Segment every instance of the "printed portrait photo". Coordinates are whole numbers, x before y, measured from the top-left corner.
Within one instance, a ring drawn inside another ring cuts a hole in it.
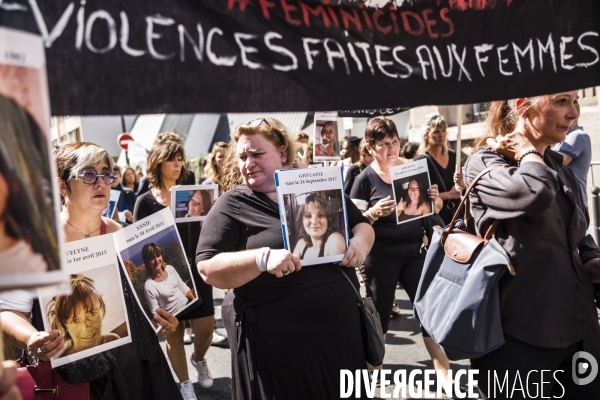
[[[120,255],[123,262],[123,266],[129,277],[139,304],[143,309],[150,322],[157,329],[161,327],[152,320],[157,308],[161,308],[175,316],[193,304],[197,298],[195,288],[190,269],[175,226],[171,225],[165,229],[147,237],[131,246],[121,251]]]
[[[327,159],[338,160],[340,157],[340,149],[338,137],[338,132],[337,121],[325,120],[315,120],[315,131],[313,140],[314,146],[313,158],[318,159]]]
[[[218,196],[218,185],[195,185],[191,186],[179,186],[172,189],[172,209],[175,222],[186,222],[201,221],[205,219],[208,213],[216,201]]]
[[[50,297],[40,296],[41,306],[50,329],[55,329],[65,336],[65,343],[64,350],[55,358],[60,359],[68,357],[63,363],[53,361],[53,367],[92,355],[126,343],[130,342],[129,333],[127,325],[127,313],[125,307],[121,282],[117,264],[112,264],[103,267],[86,270],[76,274],[69,275],[68,285],[70,293]]]
[[[58,251],[59,236],[57,230],[53,186],[53,175],[56,167],[50,161],[47,138],[40,127],[28,112],[11,98],[0,95],[0,250],[0,257],[3,261],[0,265],[0,287],[7,289],[11,288],[33,286],[53,283],[47,273],[60,270]]]
[[[429,176],[427,172],[421,173],[399,179],[393,181],[393,189],[397,202],[396,209],[397,223],[400,224],[416,218],[420,218],[429,215],[433,213],[433,205],[427,193],[427,191],[430,186]]]
[[[286,213],[288,237],[291,251],[303,261],[310,261],[312,265],[319,263],[319,259],[342,255],[347,251],[346,222],[343,203],[343,193],[339,190],[326,190],[304,193],[283,195]]]

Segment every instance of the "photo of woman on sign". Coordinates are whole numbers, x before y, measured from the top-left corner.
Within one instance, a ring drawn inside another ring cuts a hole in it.
[[[0,95],[0,256],[3,261],[0,267],[0,286],[9,286],[18,282],[7,279],[9,275],[23,275],[46,272],[59,269],[57,230],[53,202],[50,162],[46,138],[31,115],[11,99]],[[25,275],[19,282],[23,286],[33,285]]]
[[[206,216],[210,210],[212,206],[212,202],[211,197],[209,192],[205,190],[196,190],[191,198],[190,197],[189,204],[188,212],[185,217],[202,216]]]
[[[297,256],[301,259],[312,259],[345,253],[346,249],[345,237],[334,229],[334,212],[328,202],[328,201],[316,194],[309,194],[300,207],[296,217],[296,225],[298,228],[300,237],[294,248],[293,254]]]
[[[407,193],[400,197],[397,207],[397,212],[398,222],[405,221],[420,216],[428,215],[432,213],[431,201],[426,194],[426,186],[419,183],[419,180],[415,178],[411,178],[409,182],[402,185],[402,189],[405,185],[407,188],[399,193]]]
[[[160,308],[174,315],[184,308],[188,303],[196,298],[193,290],[189,288],[181,278],[173,266],[166,264],[163,259],[163,252],[161,246],[156,243],[147,243],[142,250],[142,258],[146,267],[147,279],[144,285],[144,295],[152,315],[156,314],[156,309]]]
[[[323,121],[317,120],[315,126],[315,138],[314,142],[315,144],[314,153],[315,157],[328,157],[336,159],[340,157],[337,135],[337,121]]]
[[[102,296],[94,286],[94,280],[81,274],[70,274],[71,291],[69,295],[54,297],[48,304],[47,316],[52,328],[61,332],[65,338],[65,350],[60,357],[66,356],[116,340],[120,338],[116,333],[103,333],[103,322],[107,312],[106,304]]]

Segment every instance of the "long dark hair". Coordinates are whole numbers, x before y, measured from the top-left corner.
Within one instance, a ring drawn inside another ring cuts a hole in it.
[[[34,252],[42,255],[49,271],[60,269],[58,253],[58,234],[52,189],[52,173],[54,169],[50,161],[47,138],[30,114],[13,100],[0,95],[0,173],[7,182],[9,190],[6,208],[0,217],[6,220],[6,233],[13,238],[25,241],[31,246]]]
[[[419,192],[419,201],[418,199],[417,207],[419,207],[425,202],[422,190],[422,184],[417,179],[413,178],[409,180],[408,187],[408,191],[410,191],[410,182],[415,181],[419,187],[418,194]],[[411,201],[409,193],[407,193],[407,205],[412,203],[411,202]]]

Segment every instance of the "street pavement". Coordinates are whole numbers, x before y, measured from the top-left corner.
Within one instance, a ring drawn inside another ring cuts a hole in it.
[[[406,292],[399,287],[396,291],[396,302],[401,310],[401,315],[394,317],[391,321],[386,340],[386,354],[383,368],[392,369],[392,373],[398,370],[406,370],[407,378],[411,371],[417,369],[421,370],[434,368],[424,346],[419,325],[412,317],[412,308]],[[190,373],[190,378],[194,384],[196,394],[199,400],[226,400],[231,399],[231,375],[230,352],[229,348],[222,348],[211,346],[206,356],[210,370],[214,379],[214,384],[212,388],[206,389],[197,384],[197,372],[188,361],[188,369]],[[213,289],[217,328],[220,333],[225,334],[221,317],[221,305],[224,293],[221,289]],[[451,362],[452,371],[469,368],[469,361]],[[185,346],[188,360],[193,350],[192,344]],[[390,395],[394,392],[395,386],[386,386],[385,392]],[[378,387],[374,399],[382,399],[379,387]],[[160,345],[165,349],[165,343],[163,338]],[[411,399],[414,397],[396,397],[400,399]],[[361,291],[364,296],[364,287],[361,287]],[[309,399],[313,400],[330,400],[328,399]],[[440,399],[435,397],[428,398]]]

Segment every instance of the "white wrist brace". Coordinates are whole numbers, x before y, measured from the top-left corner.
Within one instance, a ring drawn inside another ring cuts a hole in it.
[[[256,256],[256,265],[259,271],[264,272],[268,271],[267,270],[267,262],[269,254],[271,249],[268,247],[264,247],[259,250],[259,251]]]

